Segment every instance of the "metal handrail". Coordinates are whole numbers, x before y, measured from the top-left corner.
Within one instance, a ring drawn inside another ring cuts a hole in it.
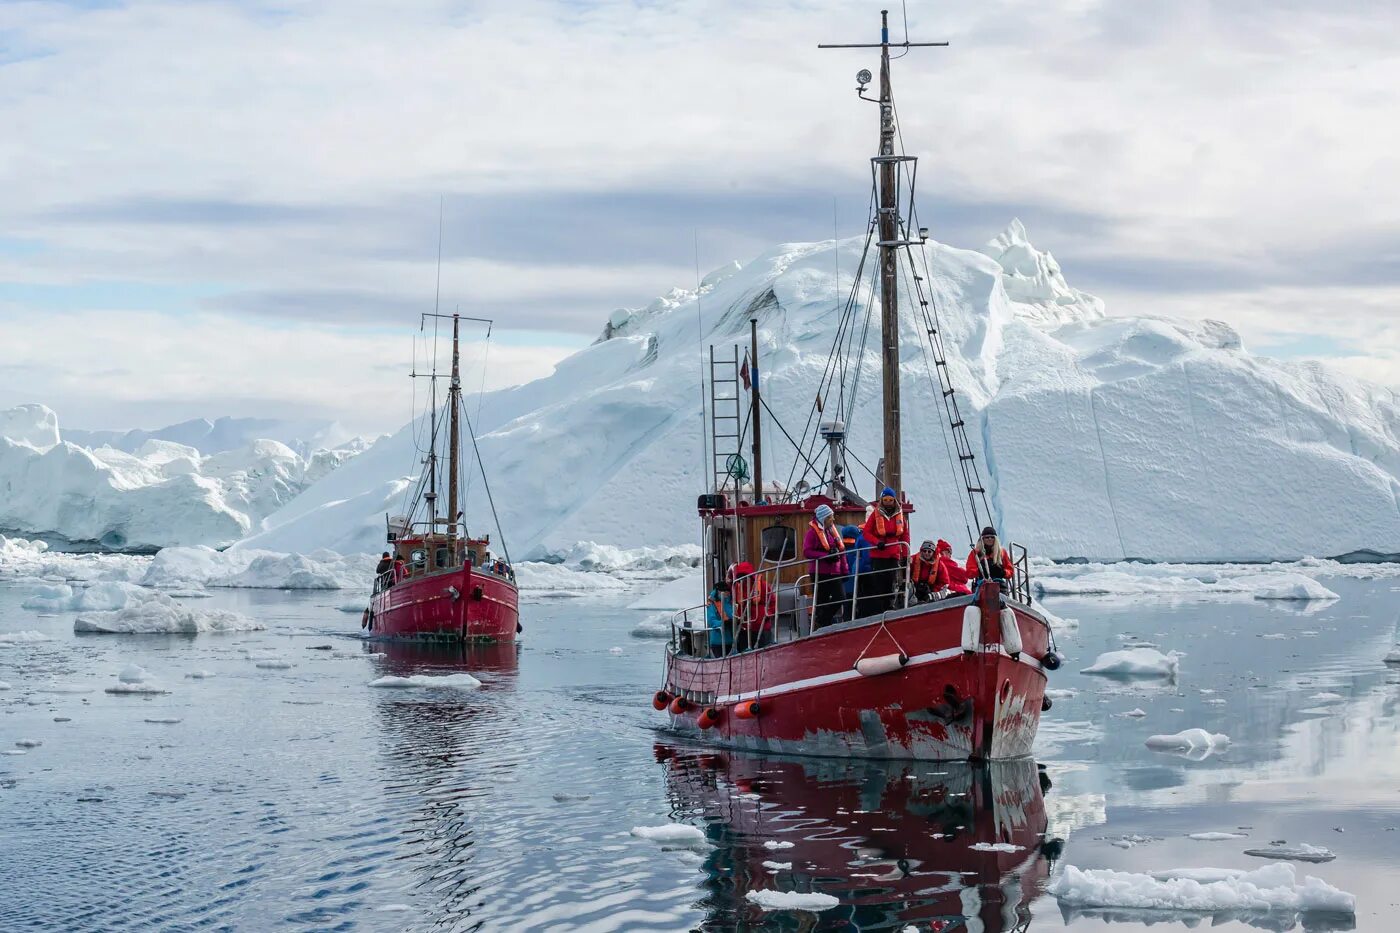
[[[815,618],[819,579],[816,574],[803,574],[790,585],[799,598],[794,608],[794,629],[799,640],[815,633],[811,626]],[[671,621],[671,642],[675,652],[684,653],[680,632],[705,631],[707,642],[710,630],[708,616],[710,602],[707,598],[707,603],[674,612]],[[780,583],[778,576],[782,570],[799,565],[815,563],[812,558],[796,557],[770,564],[730,582],[730,594],[738,584],[753,584],[755,578],[772,577],[769,590],[775,605],[771,620],[775,630],[779,613],[776,604]],[[1022,546],[1012,543],[1014,577],[1007,583],[1010,597],[1027,605],[1031,603],[1028,551]],[[860,552],[873,549],[875,545],[861,544],[844,550],[851,562],[849,571],[840,577],[853,579],[852,593],[838,600],[840,604],[852,606],[851,618],[855,620],[859,605],[861,573],[855,570]],[[735,653],[740,628],[749,626],[741,611],[734,611],[731,600],[731,610],[720,628],[724,654]],[[905,565],[902,592],[893,594],[898,608],[908,609],[914,589]],[[811,598],[801,597],[801,583],[809,578],[813,582]],[[700,613],[703,624],[698,627],[691,625],[691,613]],[[800,624],[804,611],[808,619],[807,635],[802,634]]]

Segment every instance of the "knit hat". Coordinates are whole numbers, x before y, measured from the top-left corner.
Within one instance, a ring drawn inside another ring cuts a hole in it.
[[[887,497],[896,498],[895,490],[891,487],[885,486],[881,493],[881,498]]]
[[[996,536],[997,533],[995,527],[988,525],[982,529],[982,536]]]
[[[921,543],[920,550],[934,550],[934,542],[930,540],[925,540]]]
[[[818,505],[815,510],[815,516],[818,522],[823,524],[834,516],[834,510],[827,504],[823,503]]]
[[[941,553],[945,550],[951,551],[951,546],[945,539],[940,539],[936,542],[936,546],[935,548],[936,552]]]

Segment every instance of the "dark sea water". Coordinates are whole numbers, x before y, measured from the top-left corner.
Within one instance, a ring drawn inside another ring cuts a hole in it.
[[[1262,868],[1242,850],[1276,840],[1330,847],[1337,860],[1298,868],[1356,895],[1355,930],[1400,930],[1400,671],[1381,664],[1400,620],[1400,580],[1324,580],[1342,599],[1310,608],[1264,601],[1163,603],[1056,600],[1047,605],[1081,625],[1060,637],[1068,661],[1051,685],[1077,694],[1057,700],[1043,725],[1037,760],[993,767],[769,758],[682,745],[661,732],[649,699],[661,676],[661,643],[627,635],[642,613],[623,608],[631,597],[532,600],[522,610],[526,631],[520,647],[442,655],[360,642],[357,616],[337,611],[344,594],[224,591],[204,602],[256,616],[269,630],[240,636],[74,636],[71,612],[43,617],[19,607],[22,591],[0,585],[0,632],[41,630],[53,640],[0,648],[0,746],[25,754],[0,756],[0,930],[839,930],[1186,929],[1333,929],[1348,923],[1278,912],[1242,915],[1075,913],[1042,890],[1060,865],[1142,871],[1182,867]],[[1110,681],[1076,673],[1103,651],[1124,647],[1126,635],[1185,652],[1176,684]],[[1198,761],[1146,749],[1145,737],[1193,727],[1230,735],[1228,750]],[[369,688],[377,676],[461,671],[477,676],[480,690]],[[821,912],[761,910],[746,895],[762,889],[832,894],[839,906]],[[127,663],[144,666],[170,693],[116,696],[103,691]],[[700,828],[699,841],[660,843],[630,832],[675,821]],[[1245,838],[1198,842],[1198,832],[1245,833]],[[291,662],[288,668],[257,667],[268,658]]]

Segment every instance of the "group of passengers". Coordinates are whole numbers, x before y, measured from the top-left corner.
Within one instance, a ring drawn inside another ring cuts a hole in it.
[[[411,571],[409,566],[402,556],[393,555],[388,551],[384,551],[376,566],[375,573],[381,589],[385,589],[410,576]],[[506,561],[487,552],[479,568],[514,581],[515,576],[513,568]],[[464,558],[464,566],[471,566],[473,553],[468,550]]]
[[[952,545],[944,540],[922,542],[918,551],[909,555],[910,536],[906,514],[893,489],[886,486],[862,526],[837,524],[834,509],[824,502],[816,507],[803,541],[803,557],[808,560],[812,591],[812,631],[849,619],[873,616],[900,606],[905,595],[912,602],[926,602],[973,593],[981,579],[1011,580],[1015,571],[1009,552],[1001,546],[995,527],[986,526],[962,566],[953,557]],[[707,600],[706,612],[710,653],[716,657],[773,643],[777,608],[776,594],[767,573],[756,573],[753,564],[745,560],[731,566],[724,579],[717,581]]]

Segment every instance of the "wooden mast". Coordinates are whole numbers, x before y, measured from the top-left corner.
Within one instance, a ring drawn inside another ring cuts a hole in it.
[[[447,540],[448,550],[454,565],[457,561],[455,547],[459,506],[460,438],[460,399],[459,314],[453,314],[452,363],[449,391],[449,466],[448,489]]]
[[[756,318],[751,318],[750,382],[751,394],[752,448],[753,459],[754,505],[761,504],[763,497],[761,430],[761,405],[759,381],[757,327]]]
[[[894,147],[895,130],[891,87],[887,11],[882,11],[880,86],[880,132],[878,174],[879,183],[878,224],[880,260],[883,412],[883,483],[893,489],[902,502],[902,481],[897,272],[898,213],[897,174]]]

